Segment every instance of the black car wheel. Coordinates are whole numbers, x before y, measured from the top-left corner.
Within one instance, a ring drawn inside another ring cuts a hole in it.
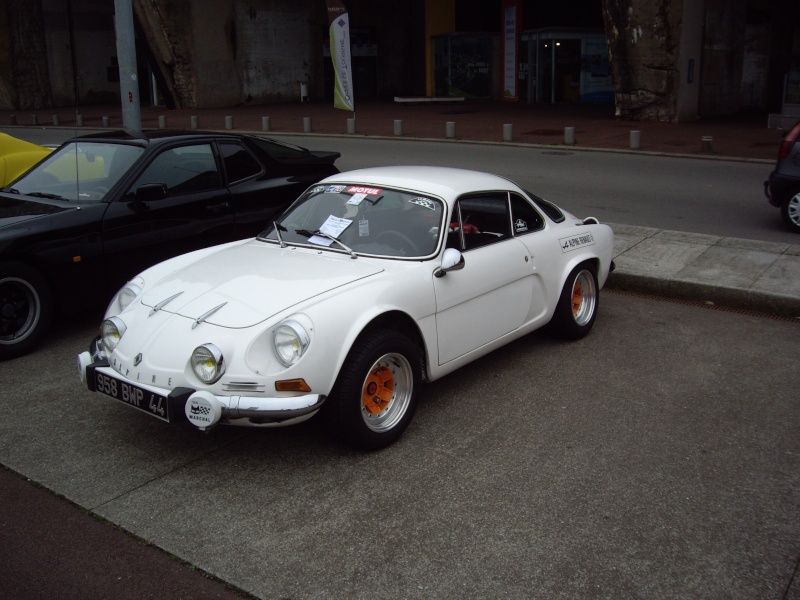
[[[787,193],[784,201],[781,206],[781,214],[785,223],[790,229],[796,233],[800,233],[800,188],[794,188]]]
[[[587,262],[577,266],[570,274],[565,283],[551,321],[548,325],[548,329],[559,337],[567,339],[580,339],[589,333],[595,321],[599,304],[599,290],[595,265]]]
[[[53,304],[50,292],[46,282],[39,272],[27,265],[15,262],[0,263],[0,359],[8,359],[23,355],[31,350],[40,341],[51,321],[53,310]]]
[[[357,447],[374,450],[385,447],[396,441],[408,426],[416,409],[418,388],[421,380],[420,351],[406,336],[393,331],[375,331],[364,334],[356,343],[345,361],[330,397],[326,403],[324,413],[332,430],[342,441]]]

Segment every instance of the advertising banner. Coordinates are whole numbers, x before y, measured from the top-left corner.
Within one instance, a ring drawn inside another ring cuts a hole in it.
[[[521,22],[521,6],[519,0],[503,0],[502,8],[503,12],[504,38],[504,68],[503,99],[511,101],[518,101],[518,79],[519,75],[518,66],[518,57]]]
[[[330,52],[335,74],[334,103],[335,108],[354,111],[354,100],[352,78],[349,21],[349,16],[343,3],[338,0],[326,0],[329,22]]]

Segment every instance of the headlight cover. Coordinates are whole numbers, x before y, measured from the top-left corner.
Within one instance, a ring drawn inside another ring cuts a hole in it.
[[[117,293],[112,300],[106,312],[117,314],[121,312],[137,298],[142,292],[144,282],[141,277],[136,277],[123,286]]]
[[[190,361],[193,372],[198,378],[202,382],[206,384],[213,384],[221,378],[225,371],[225,364],[222,352],[215,344],[207,343],[196,348],[193,352]]]
[[[113,316],[104,320],[101,326],[101,335],[103,346],[107,354],[109,354],[114,351],[126,330],[126,325],[119,317]]]
[[[298,322],[294,320],[287,320],[278,326],[275,330],[273,336],[273,340],[276,356],[283,365],[287,367],[291,366],[297,362],[305,352],[309,345],[310,341],[310,336],[304,327]]]

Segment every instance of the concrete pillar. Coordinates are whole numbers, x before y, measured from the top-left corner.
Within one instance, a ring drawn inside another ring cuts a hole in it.
[[[190,117],[190,128],[193,129],[198,129],[199,127],[199,117],[195,115],[191,116]]]
[[[310,117],[304,117],[303,120],[303,131],[306,133],[310,133],[312,130],[312,118]]]
[[[54,114],[53,116],[52,114],[52,122],[53,126],[60,126],[60,119],[59,115]]]
[[[159,115],[158,118],[158,126],[161,130],[162,129],[166,128],[167,124],[166,116],[164,115]]]
[[[107,116],[103,116],[101,120],[102,120],[102,125],[104,128],[108,128],[110,125],[110,118]]]
[[[355,134],[356,132],[356,119],[354,118],[348,118],[347,121],[347,133],[350,134]]]
[[[85,126],[84,125],[84,119],[83,115],[78,114],[77,116],[76,114],[76,126],[81,127]]]
[[[233,129],[233,116],[225,116],[225,130],[229,130]]]

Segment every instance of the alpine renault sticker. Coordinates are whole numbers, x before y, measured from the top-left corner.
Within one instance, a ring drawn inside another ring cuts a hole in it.
[[[573,236],[558,239],[561,247],[562,253],[566,253],[587,246],[594,245],[595,242],[591,233],[587,232]]]

